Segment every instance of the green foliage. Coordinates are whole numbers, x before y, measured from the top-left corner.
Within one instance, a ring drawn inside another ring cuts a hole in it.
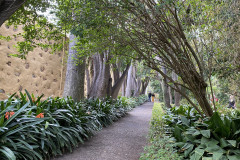
[[[216,102],[216,107],[219,114],[230,115],[228,116],[233,116],[233,117],[237,115],[236,113],[240,111],[239,110],[238,108],[236,109],[229,108],[228,109],[229,105],[228,103],[222,104],[218,102]]]
[[[170,139],[166,136],[164,134],[164,121],[162,118],[162,117],[164,114],[162,107],[162,104],[158,103],[154,103],[152,114],[151,123],[150,129],[149,136],[150,145],[144,148],[145,152],[141,154],[140,160],[179,160],[183,159],[176,153],[174,153],[173,147],[172,147],[170,142],[169,144]]]
[[[161,84],[159,80],[152,80],[150,83],[152,89],[153,87],[153,92],[156,93],[160,94],[159,95],[159,101],[163,102],[164,100],[163,94],[163,90]]]
[[[0,102],[0,156],[2,160],[9,159],[13,160],[16,159],[48,159],[53,156],[60,155],[67,151],[72,152],[73,148],[78,146],[78,144],[94,135],[95,132],[112,123],[123,116],[136,105],[143,102],[144,97],[129,100],[126,98],[120,98],[116,100],[107,98],[102,100],[98,99],[91,99],[82,101],[78,103],[74,102],[71,98],[49,98],[43,101],[41,100],[42,96],[38,97],[31,96],[26,90],[26,94],[20,93],[20,98],[14,98],[14,94],[6,100]]]
[[[59,27],[52,23],[48,21],[47,17],[44,17],[43,14],[53,5],[47,0],[42,0],[44,1],[36,0],[29,0],[25,2],[23,6],[18,9],[10,18],[6,23],[6,24],[10,26],[11,25],[15,27],[16,28],[22,26],[22,28],[23,32],[20,33],[12,36],[11,38],[16,37],[20,37],[24,40],[17,42],[16,46],[18,53],[13,54],[13,56],[25,59],[27,54],[35,48],[38,47],[42,49],[51,49],[50,52],[53,53],[57,51],[62,49],[63,45],[62,44],[63,35],[62,32],[63,30]],[[48,13],[48,18],[49,17],[53,16]]]
[[[180,106],[167,111],[167,113],[164,117],[166,124],[165,133],[173,137],[173,141],[172,145],[180,154],[184,155],[185,159],[196,160],[207,158],[220,159],[239,159],[240,155],[239,147],[240,145],[240,140],[239,136],[240,132],[240,125],[239,112],[236,111],[234,114],[224,115],[220,116],[218,112],[215,112],[213,116],[210,118],[201,119],[201,117],[195,110],[190,107],[186,106]]]
[[[140,160],[182,160],[182,157],[180,156],[176,153],[174,153],[174,151],[171,145],[170,143],[169,145],[169,138],[165,137],[161,137],[163,138],[157,138],[152,142],[151,142],[150,146],[148,146],[144,148],[145,152],[141,154]]]

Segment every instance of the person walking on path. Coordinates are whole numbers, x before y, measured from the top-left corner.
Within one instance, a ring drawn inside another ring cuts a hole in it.
[[[152,102],[154,102],[155,96],[154,92],[152,95]]]
[[[236,108],[234,98],[232,94],[230,97],[228,109],[229,108],[235,109]]]
[[[148,94],[149,102],[151,102],[151,97],[152,95],[150,91]]]

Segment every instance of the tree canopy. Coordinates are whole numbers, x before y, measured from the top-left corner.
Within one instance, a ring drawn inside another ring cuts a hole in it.
[[[43,48],[51,47],[53,52],[57,49],[62,47],[63,45],[40,43],[40,39],[55,40],[60,40],[62,36],[70,33],[75,36],[76,41],[74,48],[79,57],[89,58],[87,64],[91,64],[90,60],[95,60],[97,64],[100,60],[106,58],[102,64],[117,63],[119,56],[124,57],[124,61],[128,63],[133,59],[142,63],[152,69],[158,72],[168,84],[171,88],[180,93],[202,114],[202,110],[207,117],[213,115],[213,110],[209,103],[207,90],[209,86],[213,96],[212,81],[212,76],[222,80],[218,83],[231,83],[226,85],[224,90],[232,94],[239,95],[236,89],[239,83],[239,48],[238,43],[239,27],[239,1],[232,0],[227,3],[223,0],[213,1],[203,0],[205,1],[191,0],[184,1],[174,0],[117,0],[113,1],[107,0],[84,0],[80,1],[58,0],[51,2],[47,1],[26,1],[24,5],[9,19],[8,24],[12,25],[24,24],[24,33],[21,35],[26,39],[18,44],[19,57],[23,57],[31,50],[35,47],[39,46]],[[52,7],[52,13],[56,19],[54,24],[48,22],[46,17],[40,15],[39,12],[43,12]],[[190,91],[198,102],[196,103],[186,94],[183,89]],[[174,78],[169,74],[170,72],[179,76]],[[91,58],[99,53],[99,58]],[[229,86],[236,86],[234,89]]]

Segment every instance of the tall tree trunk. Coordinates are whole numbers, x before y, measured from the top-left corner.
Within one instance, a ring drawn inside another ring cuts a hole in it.
[[[110,76],[109,79],[107,87],[107,96],[110,97],[112,92],[112,78]]]
[[[122,96],[125,96],[126,88],[126,82],[127,80],[126,77],[122,85]]]
[[[94,72],[92,84],[88,97],[92,97],[97,98],[95,97],[102,98],[108,95],[106,94],[111,91],[109,87],[111,87],[110,67],[109,62],[108,64],[109,58],[108,51],[105,51],[104,54],[95,54],[93,57]]]
[[[149,78],[145,78],[147,79],[141,81],[142,85],[141,84],[142,88],[140,94],[146,94],[146,90],[148,86],[149,82]]]
[[[136,90],[134,94],[135,97],[138,97],[140,95],[141,83],[141,78],[138,77],[137,80]]]
[[[163,77],[163,84],[164,98],[164,102],[166,107],[171,108],[170,101],[169,93],[168,90],[169,92],[168,88],[167,79]],[[165,75],[166,73],[167,75],[167,71],[165,67],[162,67],[162,69]]]
[[[207,95],[206,92],[207,85],[203,85],[205,86],[199,86],[200,90],[197,91],[193,91],[193,93],[198,102],[201,107],[202,105],[202,108],[204,112],[207,115],[205,116],[211,117],[213,114],[213,112],[208,100],[206,96]]]
[[[116,76],[115,80],[116,78],[115,82],[114,86],[112,88],[111,94],[112,98],[116,99],[118,95],[120,89],[124,82],[126,78],[126,76],[128,72],[130,65],[127,65],[127,66],[125,70],[119,79],[119,77],[120,76],[117,76]],[[117,77],[118,77],[118,78],[117,80]]]
[[[132,74],[133,66],[131,65],[128,71],[127,81],[126,90],[126,97],[130,97],[131,95],[132,81]]]
[[[85,58],[79,58],[79,56],[77,56],[77,51],[73,48],[76,44],[76,38],[74,35],[70,34],[69,52],[67,64],[66,78],[65,83],[63,95],[64,97],[71,96],[75,101],[79,101],[79,100],[84,98],[84,89],[85,71]]]
[[[88,97],[90,90],[91,85],[91,81],[88,68],[86,65],[85,71],[87,84],[87,97]]]
[[[172,98],[173,100],[172,95],[171,88],[172,87],[168,86],[168,90],[169,94],[170,104],[173,104],[173,101]]]
[[[175,90],[174,91],[174,98],[175,104],[174,102],[175,106],[180,106],[181,94]],[[172,73],[172,79],[175,81],[179,80],[178,79],[177,73],[176,75],[173,71]],[[178,87],[181,89],[181,86]]]
[[[175,106],[180,106],[181,96],[181,94],[179,92],[175,91],[174,90],[174,94],[175,100],[174,98],[175,102]],[[178,87],[181,89],[181,86]]]
[[[133,66],[132,75],[132,81],[131,92],[131,96],[134,96],[134,94],[137,88],[136,74],[136,68],[137,67]]]
[[[120,75],[119,76],[120,73],[118,67],[114,62],[112,65],[112,69],[114,81],[114,85],[115,84],[117,80],[118,80]]]
[[[0,28],[1,26],[6,20],[10,18],[10,16],[20,8],[25,2],[25,0],[0,0]]]

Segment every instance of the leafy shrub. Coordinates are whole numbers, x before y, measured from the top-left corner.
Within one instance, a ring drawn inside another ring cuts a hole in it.
[[[237,107],[236,109],[228,108],[228,105],[224,104],[223,104],[216,102],[216,106],[218,113],[222,114],[226,114],[224,115],[229,114],[227,115],[232,114],[233,116],[237,113],[235,112],[239,112],[239,110]]]
[[[150,124],[151,124],[150,128],[149,137],[150,145],[144,148],[145,152],[141,154],[140,160],[181,160],[181,157],[176,153],[174,153],[173,147],[169,144],[169,140],[170,140],[164,133],[164,121],[162,118],[164,114],[161,104],[155,102],[153,107],[152,116]]]
[[[78,103],[74,102],[71,98],[49,98],[44,101],[41,101],[42,96],[38,97],[31,96],[26,90],[26,94],[20,93],[20,98],[14,98],[14,94],[6,100],[0,102],[0,156],[3,160],[7,159],[11,160],[18,159],[41,159],[39,160],[48,159],[53,156],[60,155],[67,151],[70,151],[80,143],[94,135],[95,132],[110,124],[114,121],[123,116],[137,103],[142,103],[142,99],[137,102],[127,103],[128,99],[120,98],[116,100],[107,98],[102,100],[98,99],[91,99],[82,101]]]
[[[186,106],[181,106],[178,108],[174,108],[168,111],[165,117],[166,124],[168,129],[166,131],[169,135],[174,137],[172,145],[178,150],[178,152],[183,154],[186,159],[197,160],[201,159],[205,159],[228,160],[234,160],[240,159],[240,152],[239,148],[240,142],[240,120],[238,111],[234,115],[222,115],[220,116],[218,112],[215,112],[213,116],[209,119],[209,118],[202,119],[196,111],[190,107]]]
[[[125,101],[127,104],[133,108],[141,104],[142,104],[148,100],[148,99],[147,95],[141,95],[138,97],[131,97],[129,98],[125,97],[121,97],[121,99]]]

